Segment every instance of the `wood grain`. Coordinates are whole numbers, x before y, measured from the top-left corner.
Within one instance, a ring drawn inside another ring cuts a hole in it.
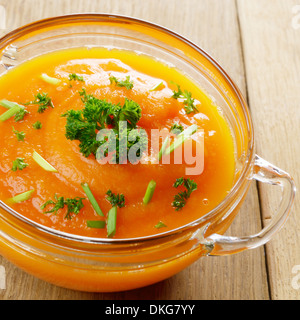
[[[299,79],[300,75],[299,46],[300,32],[291,28],[291,8],[295,2],[282,0],[270,1],[236,0],[110,0],[25,0],[0,0],[0,4],[6,8],[7,16],[7,28],[3,33],[35,20],[52,16],[72,13],[95,12],[128,15],[147,20],[171,29],[185,36],[206,50],[219,62],[238,85],[245,96],[249,98],[249,102],[255,125],[258,150],[259,154],[290,172],[299,180],[299,145],[297,146],[299,139],[299,111],[295,108],[299,105]],[[111,294],[77,292],[53,286],[23,272],[0,256],[0,263],[6,270],[6,290],[0,290],[0,300],[27,299],[105,299],[187,299],[191,300],[220,299],[253,299],[299,298],[299,292],[291,288],[291,265],[300,263],[300,254],[295,245],[299,245],[295,209],[287,227],[268,245],[266,261],[264,247],[231,256],[214,258],[208,257],[202,258],[191,266],[177,275],[167,280],[149,287],[131,291]],[[261,188],[258,196],[257,186],[253,184],[241,211],[227,234],[239,236],[254,234],[261,228],[260,207],[262,205],[264,218],[269,211],[269,204],[274,203],[274,199]]]
[[[299,109],[300,101],[300,29],[296,29],[293,25],[294,16],[293,9],[300,2],[291,0],[285,1],[277,1],[258,0],[252,1],[238,0],[238,7],[241,26],[247,78],[248,93],[256,134],[257,152],[263,157],[290,173],[298,185],[300,181],[299,141],[300,135],[300,113]],[[267,246],[268,267],[272,299],[300,299],[300,291],[293,289],[291,283],[294,276],[292,270],[295,265],[300,265],[300,254],[299,250],[300,238],[300,205],[298,197],[289,219],[284,228]],[[263,216],[266,221],[273,216],[273,211],[277,196],[272,190],[261,185],[260,194]]]

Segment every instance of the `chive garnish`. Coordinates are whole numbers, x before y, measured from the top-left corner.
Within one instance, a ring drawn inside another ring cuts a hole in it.
[[[198,128],[198,126],[194,124],[183,131],[179,134],[177,138],[172,145],[165,150],[164,154],[166,154],[167,155],[171,153],[182,144],[196,132]]]
[[[17,106],[21,108],[25,108],[24,107],[15,102],[10,101],[5,99],[4,99],[0,101],[0,105],[8,109],[12,108],[13,107]]]
[[[166,138],[163,143],[162,147],[159,152],[158,157],[159,162],[161,160],[163,155],[164,155],[167,148],[167,146],[170,140],[169,137],[166,137]]]
[[[23,202],[29,199],[30,199],[32,194],[35,190],[33,189],[34,190],[30,190],[20,194],[12,198],[8,199],[8,203],[18,203]]]
[[[110,238],[114,236],[116,232],[116,228],[117,214],[117,206],[113,206],[109,211],[108,213],[107,222],[107,236]]]
[[[108,237],[112,237],[115,235],[116,231],[117,211],[117,207],[121,208],[125,206],[125,198],[123,194],[115,194],[110,191],[112,190],[108,190],[106,199],[111,203],[112,207],[109,211],[108,213],[107,220],[107,235]]]
[[[4,113],[0,115],[0,121],[4,122],[5,121],[7,120],[18,113],[20,111],[25,108],[19,105],[14,105],[16,106],[13,106],[5,112]]]
[[[87,227],[92,228],[96,228],[101,229],[105,228],[106,223],[104,222],[106,221],[94,220],[96,221],[91,220],[87,220],[86,223],[87,223]]]
[[[162,81],[158,83],[152,87],[149,91],[152,92],[150,91],[154,91],[158,90],[161,85],[163,85],[163,81]]]
[[[51,172],[59,172],[50,164],[41,156],[35,151],[34,151],[32,156],[35,161],[45,170]]]
[[[143,202],[144,204],[148,204],[151,200],[153,196],[156,186],[156,182],[153,180],[151,180],[148,185],[144,198],[143,197]]]
[[[104,216],[104,215],[95,198],[90,189],[88,184],[86,183],[82,183],[81,185],[88,198],[97,214],[100,216]]]
[[[167,227],[167,225],[166,225],[161,221],[159,221],[155,226],[155,228],[159,229],[165,227]]]
[[[61,80],[53,77],[48,76],[48,75],[44,73],[40,75],[40,78],[46,82],[50,84],[57,85],[61,82]]]

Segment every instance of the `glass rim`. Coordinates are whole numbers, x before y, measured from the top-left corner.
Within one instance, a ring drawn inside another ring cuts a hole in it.
[[[174,229],[154,235],[133,238],[115,239],[82,236],[64,232],[47,227],[23,216],[0,200],[0,208],[30,226],[49,235],[68,240],[82,243],[93,244],[130,244],[152,240],[157,240],[178,234],[197,226],[216,215],[219,212],[231,201],[238,192],[243,183],[248,176],[251,169],[254,157],[254,137],[253,126],[249,110],[246,101],[237,86],[226,72],[215,59],[210,56],[207,52],[190,40],[166,27],[141,19],[124,15],[104,13],[84,13],[82,14],[69,14],[52,17],[35,21],[13,30],[0,38],[0,51],[18,39],[34,31],[38,30],[42,32],[42,30],[56,23],[58,28],[65,23],[74,24],[84,20],[86,22],[109,22],[134,24],[138,24],[149,27],[169,36],[175,38],[191,48],[210,62],[220,73],[228,83],[239,103],[246,121],[247,128],[247,132],[249,136],[248,143],[249,143],[245,161],[240,174],[227,196],[213,209],[201,217],[189,223]]]

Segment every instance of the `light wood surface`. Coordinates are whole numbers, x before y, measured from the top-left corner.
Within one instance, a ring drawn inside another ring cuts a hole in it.
[[[6,30],[0,30],[0,35],[32,21],[63,14],[91,12],[122,14],[144,19],[167,27],[191,40],[211,54],[223,67],[237,84],[248,101],[254,123],[257,148],[257,153],[293,175],[297,185],[300,181],[299,164],[300,110],[300,16],[298,20],[296,11],[297,0],[147,0],[14,0],[0,0],[0,4],[6,9]],[[6,290],[0,290],[0,300],[33,299],[157,299],[188,299],[193,300],[216,299],[263,299],[300,299],[300,289],[293,288],[292,281],[296,275],[292,271],[294,266],[300,265],[300,218],[300,204],[297,198],[289,220],[284,227],[265,247],[226,257],[208,257],[202,258],[185,270],[170,279],[146,288],[126,292],[109,294],[76,292],[54,286],[39,280],[18,269],[5,259],[0,257],[0,266],[4,266],[6,273]],[[255,234],[270,218],[277,202],[277,193],[273,193],[273,189],[253,183],[242,209],[227,234],[238,236]]]

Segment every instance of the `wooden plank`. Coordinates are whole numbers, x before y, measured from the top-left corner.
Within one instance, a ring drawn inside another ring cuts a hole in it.
[[[247,78],[249,99],[253,117],[256,134],[257,152],[264,158],[282,168],[293,176],[298,186],[300,182],[300,175],[299,171],[300,163],[299,143],[300,131],[300,54],[300,10],[299,1],[289,0],[277,0],[273,1],[263,0],[238,0],[238,11],[240,17]],[[300,264],[300,253],[299,249],[300,243],[300,202],[298,197],[289,219],[285,226],[267,246],[267,257],[271,289],[271,299],[300,299],[299,283],[297,283],[297,268]],[[261,193],[263,216],[266,221],[272,217],[278,195],[274,193],[272,189],[261,186]]]
[[[144,19],[160,24],[177,32],[187,37],[212,54],[235,80],[245,95],[246,87],[238,21],[235,0],[174,0],[170,1],[152,0],[129,0],[125,2],[121,0],[95,0],[54,0],[50,1],[30,0],[25,1],[19,0],[0,0],[7,10],[8,29],[13,29],[31,21],[51,16],[77,12],[105,12],[128,15]],[[233,256],[217,258],[207,257],[201,259],[185,270],[170,279],[149,287],[127,292],[109,294],[76,292],[50,285],[22,272],[3,259],[0,263],[7,268],[7,289],[0,293],[0,299],[191,299],[269,299],[263,247]],[[260,216],[256,185],[254,184],[241,211],[229,231],[231,235],[248,235],[257,232],[260,228]]]

